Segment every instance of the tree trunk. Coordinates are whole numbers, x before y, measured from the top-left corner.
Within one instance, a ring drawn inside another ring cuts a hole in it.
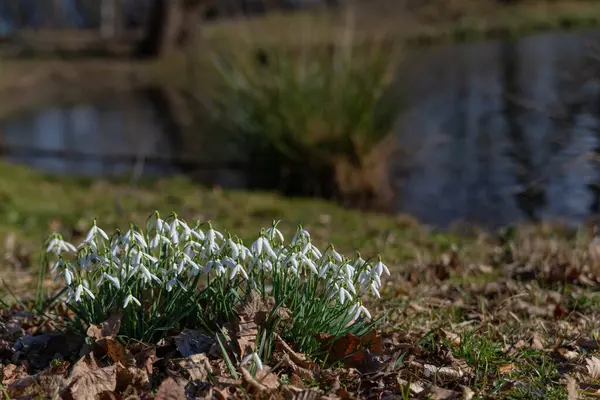
[[[143,37],[136,49],[135,55],[140,58],[154,58],[162,56],[170,51],[176,44],[183,16],[182,11],[175,0],[153,0],[149,12]]]

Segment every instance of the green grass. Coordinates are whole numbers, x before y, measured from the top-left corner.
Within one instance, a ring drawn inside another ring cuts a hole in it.
[[[20,301],[32,296],[39,251],[47,235],[57,228],[68,239],[76,240],[86,233],[94,216],[105,229],[126,228],[129,220],[143,225],[148,214],[156,209],[165,215],[174,210],[189,223],[195,219],[211,220],[216,229],[233,231],[245,240],[254,238],[261,226],[267,226],[274,220],[283,220],[279,227],[288,238],[300,222],[310,231],[316,244],[323,249],[330,242],[346,254],[358,248],[365,258],[380,253],[392,272],[392,278],[384,282],[381,302],[370,301],[366,304],[375,315],[384,315],[385,333],[399,344],[392,356],[405,359],[396,366],[399,380],[387,384],[397,386],[422,379],[451,390],[459,390],[459,384],[474,390],[475,398],[556,399],[566,398],[564,375],[585,370],[585,360],[599,351],[579,349],[573,344],[579,336],[596,337],[599,326],[598,298],[592,287],[558,280],[518,281],[512,275],[512,265],[525,265],[532,259],[539,271],[566,266],[554,263],[556,258],[570,260],[570,267],[593,271],[583,253],[588,240],[583,229],[575,233],[547,225],[519,226],[511,237],[473,230],[470,234],[430,229],[407,217],[349,210],[323,200],[288,198],[262,192],[216,190],[203,187],[184,177],[142,181],[134,188],[126,182],[53,177],[25,168],[0,162],[0,252],[21,255],[21,265],[12,264],[10,257],[3,257],[0,273]],[[416,376],[410,361],[455,369],[455,363],[469,367],[464,376],[457,380],[442,376]],[[578,359],[566,359],[554,350],[555,346],[577,353]],[[341,378],[341,382],[351,390],[357,390],[351,378]],[[536,347],[530,338],[533,333],[543,342],[543,348]],[[454,244],[457,258],[452,264],[447,261]],[[506,263],[506,254],[499,258],[503,251],[509,251],[511,265]],[[560,315],[553,311],[556,301],[562,308]],[[1,299],[10,301],[10,295],[2,290]],[[328,382],[314,382],[323,389],[329,386]],[[14,235],[16,245],[8,245]],[[434,272],[447,269],[446,275]]]

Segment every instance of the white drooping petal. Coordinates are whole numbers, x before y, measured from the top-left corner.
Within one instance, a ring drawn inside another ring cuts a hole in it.
[[[371,291],[372,293],[375,297],[380,298],[381,296],[380,297],[379,286],[375,283],[377,282],[372,282],[371,285]]]
[[[141,306],[141,304],[138,299],[133,296],[131,294],[127,296],[124,301],[123,308],[127,308],[127,307],[131,301],[132,301],[139,306]]]
[[[358,304],[354,307],[356,307],[356,310],[353,319],[356,320],[362,315],[370,319],[371,317],[371,315],[369,311],[361,304]]]
[[[251,248],[252,252],[256,255],[261,255],[263,248],[263,242],[262,237],[259,237],[251,246]]]
[[[307,257],[303,254],[301,256],[302,261],[309,267],[309,269],[316,275],[320,274],[319,273],[314,262]]]
[[[248,276],[246,272],[240,264],[236,264],[231,270],[229,279],[231,280],[239,273],[246,279],[248,279]]]
[[[64,270],[64,274],[65,280],[68,286],[70,286],[74,278],[74,277],[72,273],[69,268],[70,267],[66,267]]]
[[[343,304],[345,303],[346,299],[351,299],[352,297],[351,295],[345,288],[341,287],[339,289],[339,295],[340,303]]]
[[[262,242],[264,251],[273,259],[277,259],[277,256],[274,251],[270,245],[269,241],[264,237],[262,237]]]
[[[245,366],[250,360],[254,361],[255,364],[258,370],[262,370],[263,368],[263,364],[260,358],[256,352],[255,352],[248,355],[241,360],[240,366]]]

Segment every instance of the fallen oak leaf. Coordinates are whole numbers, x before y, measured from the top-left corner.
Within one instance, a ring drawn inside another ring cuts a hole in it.
[[[167,377],[161,384],[156,395],[155,400],[186,400],[187,398],[184,387],[171,377]]]
[[[120,329],[122,316],[122,311],[111,313],[107,321],[101,323],[97,325],[90,325],[86,333],[90,337],[97,340],[107,337],[115,337],[118,333]]]
[[[117,383],[117,365],[111,365],[113,366],[106,367],[96,370],[91,371],[80,376],[76,380],[70,384],[68,389],[74,400],[92,400],[96,399],[98,395],[104,392],[112,392],[116,389]]]
[[[96,341],[96,344],[100,346],[114,363],[120,363],[127,367],[136,365],[135,359],[129,350],[124,346],[116,339],[111,337],[104,337]]]
[[[172,360],[170,363],[176,366],[183,374],[187,378],[192,381],[200,381],[205,382],[209,380],[209,376],[213,375],[213,370],[207,357],[205,354],[194,354],[183,359]]]
[[[272,393],[279,388],[279,380],[277,376],[269,371],[268,367],[257,371],[256,375],[253,377],[245,367],[241,367],[242,385],[247,392],[253,394],[265,392],[266,393]]]
[[[286,354],[293,363],[302,368],[311,370],[316,368],[316,364],[312,362],[306,360],[304,355],[297,353],[277,334],[275,334],[276,344],[276,348]]]
[[[596,379],[600,378],[600,359],[596,357],[591,357],[587,359],[586,360],[586,368],[588,373],[591,378]]]
[[[141,369],[134,366],[130,366],[126,367],[119,362],[116,364],[117,368],[117,383],[116,390],[122,391],[129,387],[132,387],[137,389],[148,390],[150,387],[150,383],[149,378],[147,373]]]
[[[201,329],[197,330],[192,330],[186,328],[174,338],[177,349],[184,358],[194,354],[205,353],[209,352],[215,342],[214,338],[205,331]]]
[[[351,368],[359,368],[368,364],[373,364],[375,360],[374,355],[381,354],[383,346],[381,336],[372,331],[360,338],[354,334],[350,333],[338,338],[334,339],[334,335],[328,334],[317,334],[316,339],[325,348],[329,346],[328,353],[328,361],[335,363],[341,360],[345,366]]]

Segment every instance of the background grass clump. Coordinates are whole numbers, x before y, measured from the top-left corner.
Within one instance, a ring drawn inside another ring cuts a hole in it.
[[[218,124],[227,131],[238,146],[238,151],[252,161],[257,182],[253,186],[264,185],[281,189],[285,193],[296,195],[309,194],[341,199],[354,205],[389,201],[390,193],[387,170],[389,157],[396,150],[392,132],[402,104],[391,89],[392,81],[399,65],[400,52],[395,46],[382,43],[362,43],[354,40],[352,29],[346,29],[346,36],[330,46],[305,46],[295,50],[284,48],[257,51],[252,57],[246,52],[239,52],[245,56],[215,56],[215,65],[221,78],[214,95]]]

